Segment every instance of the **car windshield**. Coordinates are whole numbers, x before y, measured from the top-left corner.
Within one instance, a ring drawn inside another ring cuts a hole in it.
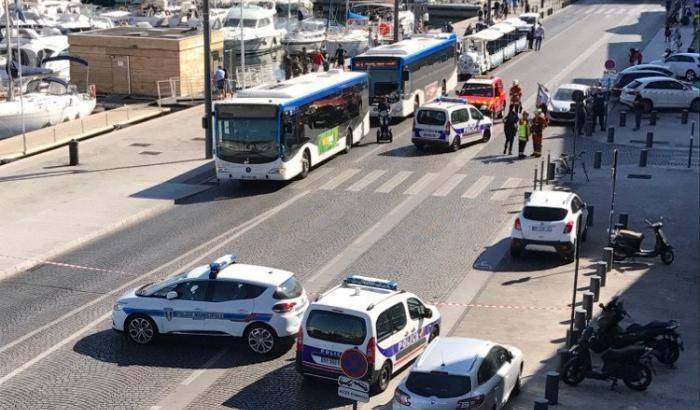
[[[573,89],[563,88],[559,88],[556,92],[553,98],[553,99],[558,100],[569,101],[573,101],[572,95],[575,90]]]
[[[277,134],[279,126],[279,120],[277,114],[277,107],[272,105],[254,105],[242,104],[240,105],[220,105],[217,109],[217,120],[215,129],[217,144],[217,156],[223,160],[235,163],[264,163],[274,161],[278,156]]]
[[[548,207],[526,206],[523,211],[523,217],[526,219],[536,221],[559,221],[564,219],[568,213],[566,209],[560,208]]]
[[[445,124],[446,116],[444,111],[435,110],[421,109],[418,113],[416,121],[420,124],[427,125],[437,126],[441,126]]]
[[[286,281],[278,287],[274,295],[275,299],[291,299],[299,297],[303,293],[303,288],[299,281],[293,276]]]
[[[467,95],[489,97],[493,97],[493,86],[486,84],[475,84],[465,83],[459,95]]]
[[[526,23],[534,25],[536,22],[536,17],[532,16],[520,16],[520,19],[526,22]]]
[[[631,89],[635,89],[639,87],[642,83],[640,81],[636,81],[636,80],[628,84],[625,88]]]
[[[366,330],[365,321],[359,317],[346,314],[321,310],[314,310],[309,314],[306,325],[306,330],[309,336],[316,339],[337,343],[353,345],[359,345],[364,342],[366,335]]]
[[[173,289],[179,281],[187,276],[188,272],[184,272],[164,279],[163,280],[144,285],[136,291],[136,295],[141,296],[154,296],[165,297],[165,293]]]
[[[433,373],[415,372],[411,372],[406,381],[406,388],[413,393],[423,397],[452,398],[462,396],[468,393],[471,388],[470,378],[466,376],[450,375],[445,373],[431,372]]]

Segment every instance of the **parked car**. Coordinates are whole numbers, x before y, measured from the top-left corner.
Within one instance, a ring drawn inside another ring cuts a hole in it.
[[[523,367],[523,353],[513,346],[501,345],[484,340],[456,337],[439,337],[431,343],[418,359],[408,375],[395,390],[392,408],[396,410],[415,409],[466,409],[483,410],[500,409],[505,405],[511,396],[518,394],[521,388],[520,379]]]
[[[616,96],[620,95],[622,89],[627,85],[633,81],[639,78],[657,77],[661,75],[658,71],[644,70],[634,70],[627,72],[622,72],[617,75],[614,82],[612,90],[612,94]],[[672,74],[670,75],[663,75],[672,79]]]
[[[677,53],[669,56],[664,59],[655,60],[650,63],[652,64],[656,64],[665,66],[672,70],[676,76],[686,79],[688,81],[693,82],[700,78],[700,53]]]
[[[584,98],[587,98],[590,94],[590,88],[588,85],[576,84],[562,84],[553,95],[550,101],[550,106],[548,110],[548,115],[551,122],[573,122],[575,119],[575,111],[571,111],[571,105],[574,103],[573,96],[574,91],[579,90],[584,93]]]
[[[640,92],[643,99],[644,108],[645,112],[649,112],[656,108],[673,108],[688,109],[693,112],[700,112],[700,89],[672,78],[660,77],[654,77],[642,78],[635,80],[623,88],[620,97],[620,102],[632,107],[636,92]]]
[[[662,65],[658,64],[644,63],[645,64],[640,64],[628,67],[621,71],[620,70],[620,74],[625,73],[636,71],[653,71],[657,72],[661,75],[671,77],[675,76],[674,72],[670,69]]]

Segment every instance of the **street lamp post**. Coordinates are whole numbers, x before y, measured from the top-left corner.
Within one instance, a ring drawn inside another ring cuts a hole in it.
[[[204,109],[205,111],[202,125],[205,131],[205,158],[208,159],[212,158],[213,154],[212,125],[211,117],[212,115],[211,74],[211,57],[210,32],[209,9],[209,0],[203,0],[202,5],[203,31],[204,53]]]

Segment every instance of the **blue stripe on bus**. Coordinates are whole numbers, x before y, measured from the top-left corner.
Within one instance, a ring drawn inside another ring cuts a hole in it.
[[[368,76],[366,73],[358,72],[352,72],[358,74],[358,78],[349,79],[314,92],[285,102],[280,105],[281,111],[288,109],[294,109],[306,104],[322,98],[323,97],[334,92],[343,90],[350,87],[364,82],[368,82]]]
[[[455,38],[451,38],[446,40],[440,42],[440,43],[425,49],[417,53],[406,56],[402,56],[401,60],[404,65],[409,64],[413,62],[421,59],[427,56],[446,49],[450,47],[454,47],[456,43]]]

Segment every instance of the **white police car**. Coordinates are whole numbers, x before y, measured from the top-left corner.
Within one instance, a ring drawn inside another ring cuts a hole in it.
[[[368,367],[362,379],[368,381],[376,392],[385,391],[392,375],[419,355],[431,340],[439,335],[441,318],[437,308],[427,305],[412,293],[398,290],[396,282],[361,276],[349,276],[342,284],[321,295],[317,300],[311,303],[304,316],[301,328],[297,337],[296,370],[304,375],[332,379],[337,379],[342,372],[340,364],[341,355],[348,349],[357,349],[366,355]]]
[[[447,147],[452,151],[458,151],[462,144],[479,140],[488,141],[491,136],[492,119],[482,113],[475,107],[458,98],[440,98],[432,102],[424,105],[419,108],[414,117],[412,135],[412,141],[418,150],[428,145]]]
[[[290,337],[298,332],[302,317],[308,305],[308,300],[305,291],[292,272],[259,266],[235,263],[236,259],[231,255],[225,255],[212,263],[132,290],[118,299],[113,308],[112,325],[115,330],[122,332],[132,341],[138,344],[148,344],[154,341],[158,335],[167,333],[184,334],[244,336],[248,348],[254,353],[264,355],[280,350],[283,344],[283,338],[288,338],[286,345],[290,348],[294,341]]]

